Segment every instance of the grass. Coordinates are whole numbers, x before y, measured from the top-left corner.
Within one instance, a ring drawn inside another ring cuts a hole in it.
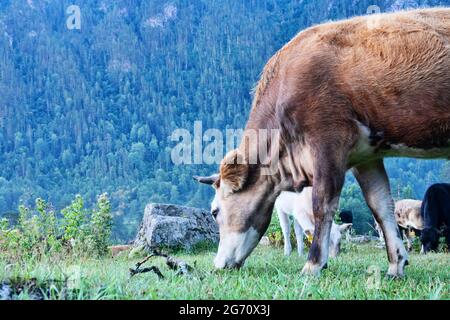
[[[160,279],[153,273],[138,274],[130,279],[129,270],[140,259],[130,259],[125,255],[114,259],[90,260],[68,259],[61,261],[28,262],[21,265],[9,265],[0,259],[0,283],[7,281],[11,284],[18,284],[26,280],[32,284],[25,287],[15,298],[20,299],[31,299],[39,291],[40,296],[46,299],[446,299],[450,299],[450,260],[448,254],[442,253],[423,256],[416,253],[411,253],[405,278],[396,280],[386,278],[387,260],[385,250],[377,248],[372,244],[357,245],[344,243],[345,251],[336,259],[330,261],[328,269],[324,270],[320,278],[299,276],[306,258],[295,255],[284,257],[282,248],[258,247],[241,270],[223,271],[216,271],[211,267],[215,248],[190,252],[178,252],[173,254],[196,268],[189,276],[180,276],[166,267],[162,259],[156,258],[148,263],[158,266],[164,275],[165,279]],[[69,276],[68,286],[63,281]]]

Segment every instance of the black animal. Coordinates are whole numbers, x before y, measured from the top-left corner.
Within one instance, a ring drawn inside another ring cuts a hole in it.
[[[442,183],[433,185],[426,191],[423,201],[421,211],[424,227],[421,234],[422,252],[426,253],[430,251],[437,251],[439,243],[439,238],[441,234],[446,238],[447,247],[450,248],[450,184]]]
[[[352,211],[348,210],[342,210],[339,215],[340,217],[341,222],[344,224],[349,223],[353,223],[353,216]]]

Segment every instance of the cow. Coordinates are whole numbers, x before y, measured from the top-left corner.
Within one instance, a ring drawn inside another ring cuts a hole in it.
[[[402,239],[405,238],[407,243],[407,250],[410,251],[412,250],[412,238],[416,235],[420,235],[423,228],[423,221],[421,215],[421,211],[422,201],[418,200],[408,199],[403,199],[395,202],[394,215],[399,228]],[[384,241],[381,228],[375,220],[375,227],[379,235],[381,241],[385,242]]]
[[[422,248],[421,253],[427,253],[431,251],[437,251],[439,243],[439,239],[441,228],[443,229],[443,235],[446,239],[447,248],[450,249],[450,184],[444,183],[439,184],[435,184],[428,188],[424,197],[421,209],[421,213],[423,221],[423,229],[421,235]]]
[[[240,268],[256,246],[268,227],[276,198],[283,191],[301,191],[304,187],[311,186],[315,225],[313,242],[302,275],[318,275],[328,262],[330,231],[347,171],[351,170],[361,188],[367,203],[384,233],[389,264],[387,275],[395,278],[403,276],[408,257],[393,212],[394,205],[383,160],[387,157],[450,158],[450,8],[437,8],[357,17],[347,20],[318,25],[302,31],[276,53],[265,66],[255,90],[252,107],[240,143],[236,149],[228,152],[221,162],[218,177],[213,184],[215,188],[216,219],[220,233],[219,247],[214,262],[216,268]]]
[[[312,235],[314,231],[314,217],[312,205],[312,187],[305,187],[301,193],[297,193],[284,191],[278,197],[275,202],[275,207],[279,218],[284,240],[284,252],[286,256],[290,256],[292,249],[290,239],[290,233],[291,235],[289,216],[293,216],[294,220],[294,231],[296,236],[298,255],[303,256],[303,233]],[[340,251],[340,245],[342,234],[353,225],[350,223],[339,225],[333,222],[331,229],[329,249],[330,251],[330,255],[332,258],[336,258]]]

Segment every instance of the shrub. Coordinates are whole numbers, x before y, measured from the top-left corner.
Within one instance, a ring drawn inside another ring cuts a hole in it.
[[[90,234],[92,235],[94,247],[93,249],[97,255],[103,255],[107,253],[109,241],[110,241],[112,225],[111,206],[107,194],[103,194],[98,197],[97,202],[97,208],[93,211],[91,219],[90,228]]]
[[[86,257],[93,256],[98,257],[107,253],[109,241],[111,236],[112,220],[110,203],[107,194],[98,197],[96,208],[90,213],[84,207],[83,199],[78,195],[70,205],[61,211],[61,218],[57,219],[55,211],[41,198],[36,199],[35,208],[28,208],[22,205],[19,208],[19,214],[18,225],[14,228],[10,228],[8,221],[4,219],[0,220],[0,253],[9,260],[18,261],[25,259],[39,259],[45,256],[55,257],[59,254],[69,254]]]
[[[86,222],[88,218],[88,214],[84,207],[83,198],[79,195],[77,195],[70,205],[62,210],[63,220],[63,237],[66,241],[70,241],[72,239],[79,239],[83,237],[83,226]]]

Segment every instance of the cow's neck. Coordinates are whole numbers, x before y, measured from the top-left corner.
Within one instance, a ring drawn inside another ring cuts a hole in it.
[[[285,128],[278,126],[271,112],[266,113],[265,117],[261,117],[253,110],[243,136],[239,149],[245,155],[246,161],[254,164],[256,160],[259,167],[265,168],[268,173],[270,179],[283,191],[296,191],[300,192],[303,188],[312,185],[313,167],[313,160],[310,149],[303,139],[290,139]]]

